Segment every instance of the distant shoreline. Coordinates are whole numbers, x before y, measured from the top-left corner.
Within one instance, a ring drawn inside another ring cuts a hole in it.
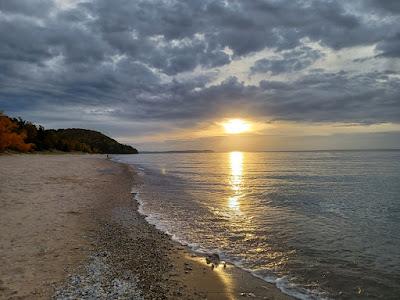
[[[288,152],[292,153],[293,152],[300,152],[298,153],[305,152],[364,152],[389,151],[387,152],[394,151],[400,151],[400,149],[393,148],[395,149],[328,149],[306,150],[267,150],[257,151],[235,150],[225,151],[203,150],[194,150],[160,151],[140,151],[139,154],[169,154],[174,153],[178,154],[193,153],[227,153],[234,152],[255,153],[266,153],[270,152],[275,153],[284,152],[282,153]]]
[[[140,154],[154,154],[171,153],[213,153],[216,151],[210,150],[172,150],[170,151],[140,151],[139,155]]]

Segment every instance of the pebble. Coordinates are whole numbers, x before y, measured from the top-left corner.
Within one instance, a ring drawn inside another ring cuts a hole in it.
[[[248,297],[252,297],[252,298],[256,297],[254,293],[248,292],[243,292],[239,294],[241,295],[239,296]]]

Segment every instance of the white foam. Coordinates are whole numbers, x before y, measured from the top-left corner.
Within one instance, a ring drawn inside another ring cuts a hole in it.
[[[317,295],[321,293],[314,291],[308,291],[299,287],[288,281],[286,277],[266,276],[259,275],[256,271],[245,268],[242,260],[232,259],[219,249],[207,249],[203,248],[197,243],[191,243],[173,233],[169,229],[168,222],[164,222],[160,220],[160,215],[153,213],[145,213],[144,208],[144,201],[139,197],[140,193],[135,189],[136,193],[134,197],[139,204],[138,211],[141,214],[145,216],[145,220],[150,224],[154,225],[156,229],[170,236],[172,240],[177,242],[183,246],[189,247],[190,250],[199,255],[205,255],[211,253],[217,253],[223,261],[229,262],[237,267],[249,272],[254,276],[263,280],[268,283],[274,284],[280,290],[284,293],[295,298],[303,300],[327,299]]]
[[[207,249],[202,247],[197,243],[190,242],[170,231],[169,221],[161,221],[161,215],[156,213],[146,212],[145,209],[145,201],[140,196],[140,185],[133,185],[131,192],[133,197],[138,204],[138,212],[145,217],[145,219],[149,224],[154,225],[156,229],[170,236],[173,241],[177,242],[183,246],[187,246],[193,252],[200,255],[205,255],[211,253],[217,253],[222,260],[230,263],[241,269],[250,273],[254,276],[263,280],[268,283],[274,284],[279,290],[288,295],[301,300],[313,300],[318,299],[322,300],[329,299],[323,297],[321,292],[317,291],[310,291],[300,287],[288,281],[287,277],[266,276],[258,274],[257,271],[250,269],[244,267],[243,260],[232,259],[219,249]],[[144,171],[143,167],[139,169]],[[141,172],[143,176],[145,172]]]

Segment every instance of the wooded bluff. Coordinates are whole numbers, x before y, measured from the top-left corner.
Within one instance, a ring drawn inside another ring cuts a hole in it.
[[[19,118],[11,118],[0,112],[0,153],[8,150],[20,152],[47,151],[53,151],[55,150],[67,152],[76,151],[89,153],[130,154],[137,154],[138,150],[130,146],[118,143],[117,141],[99,132],[91,130],[75,128],[65,129],[46,129],[42,126],[39,126]]]

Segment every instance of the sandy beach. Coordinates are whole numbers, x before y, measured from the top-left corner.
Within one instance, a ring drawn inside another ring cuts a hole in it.
[[[0,299],[7,299],[176,299],[290,299],[275,287],[229,264],[225,268],[221,265],[213,270],[205,262],[205,258],[194,254],[189,249],[178,244],[146,222],[137,211],[137,205],[131,194],[132,187],[141,179],[127,166],[107,160],[104,155],[55,155],[34,154],[30,155],[0,155]]]

